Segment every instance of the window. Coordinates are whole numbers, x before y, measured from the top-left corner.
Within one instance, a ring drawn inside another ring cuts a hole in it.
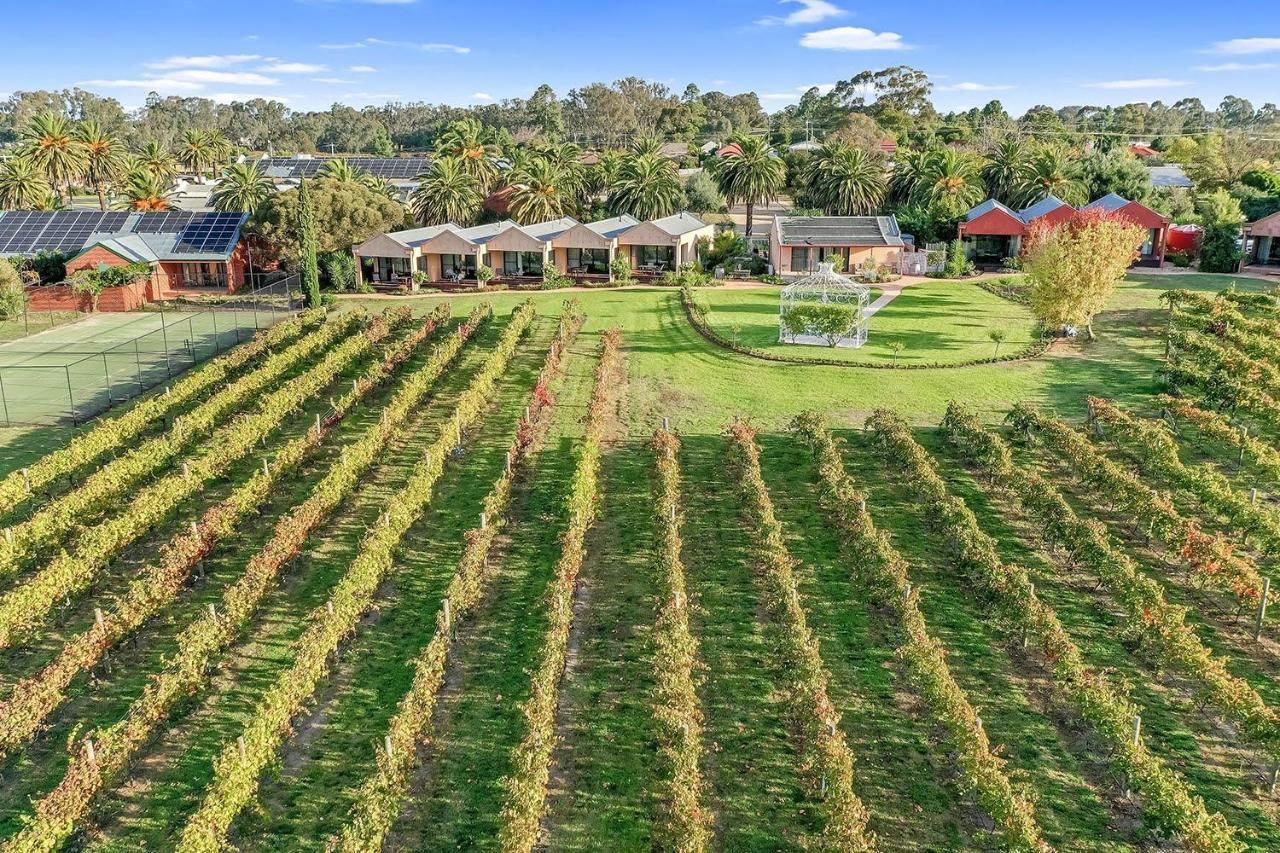
[[[608,274],[608,249],[588,249],[568,248],[567,253],[567,272],[582,272],[590,274]]]
[[[227,284],[227,272],[225,264],[215,263],[182,263],[181,268],[182,282],[183,286],[200,287],[218,287],[225,288]]]
[[[1141,247],[1140,254],[1145,257],[1153,255],[1154,246],[1158,233],[1158,229],[1148,229],[1147,237]]]
[[[503,251],[503,276],[541,276],[543,271],[543,255],[538,252],[523,252]]]
[[[633,247],[633,263],[636,268],[657,267],[663,270],[674,269],[674,250],[672,246],[638,245]]]
[[[476,270],[476,256],[472,254],[465,255],[451,254],[442,254],[441,261],[442,277],[447,278],[454,278],[460,276],[464,278],[474,278]]]
[[[810,250],[806,247],[793,247],[791,250],[791,262],[790,269],[795,272],[806,271],[810,270]]]

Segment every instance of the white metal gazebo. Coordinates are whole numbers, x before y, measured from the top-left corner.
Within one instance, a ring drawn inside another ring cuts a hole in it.
[[[779,341],[784,343],[855,348],[864,345],[867,337],[867,309],[870,297],[870,287],[835,272],[832,263],[821,263],[815,272],[783,288],[780,296]]]

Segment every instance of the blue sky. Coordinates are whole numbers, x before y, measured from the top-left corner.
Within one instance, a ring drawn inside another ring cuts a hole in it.
[[[808,86],[829,84],[865,69],[903,63],[926,70],[936,82],[934,100],[940,110],[968,108],[998,97],[1015,114],[1035,104],[1100,104],[1197,96],[1213,107],[1227,93],[1261,102],[1280,99],[1280,18],[1260,13],[1261,0],[1169,0],[1156,6],[1104,0],[871,3],[842,0],[655,0],[626,4],[597,0],[488,0],[482,3],[430,0],[143,0],[105,4],[98,0],[50,0],[8,4],[6,49],[0,53],[0,91],[83,86],[137,107],[149,91],[219,98],[275,97],[298,109],[322,108],[337,100],[358,106],[390,100],[471,103],[525,95],[544,81],[562,95],[579,84],[633,75],[660,81],[680,92],[687,83],[732,92],[755,90],[770,112],[796,99]]]

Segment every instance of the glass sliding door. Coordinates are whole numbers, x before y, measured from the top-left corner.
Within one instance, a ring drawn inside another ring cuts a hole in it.
[[[588,249],[568,248],[566,252],[566,267],[568,272],[574,273],[597,274],[608,274],[608,249]]]
[[[642,245],[632,246],[633,256],[633,265],[636,269],[659,272],[674,269],[674,246]]]
[[[508,277],[529,276],[541,276],[543,272],[543,255],[539,252],[523,252],[503,251],[503,275]]]
[[[442,277],[447,280],[475,279],[476,271],[476,256],[472,254],[465,255],[453,254],[441,254],[441,263]]]

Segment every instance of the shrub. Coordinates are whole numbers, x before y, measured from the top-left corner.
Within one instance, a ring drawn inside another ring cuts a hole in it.
[[[480,264],[476,270],[476,278],[480,286],[483,287],[495,276],[495,269],[485,264]]]
[[[712,283],[712,276],[699,269],[697,265],[688,261],[675,271],[669,271],[663,275],[663,283],[667,285],[701,287]]]
[[[943,278],[961,278],[972,273],[975,269],[974,265],[967,258],[962,240],[958,238],[951,242],[945,266],[943,272]]]
[[[1236,244],[1239,228],[1235,225],[1222,223],[1207,226],[1203,233],[1200,255],[1200,271],[1208,273],[1235,273],[1242,256]]]
[[[26,296],[20,275],[10,262],[0,258],[0,319],[10,319],[20,315],[26,308]]]
[[[616,281],[624,284],[633,282],[630,263],[628,258],[621,256],[617,256],[610,262],[609,269],[611,277]]]
[[[544,267],[542,282],[539,289],[548,290],[556,289],[573,286],[574,281],[568,277],[560,273],[558,269],[552,265],[548,265]]]
[[[151,271],[150,265],[144,262],[126,265],[106,267],[102,269],[87,269],[79,271],[69,280],[72,292],[89,298],[91,312],[95,312],[102,292],[108,288],[129,285],[150,275]]]
[[[781,319],[785,331],[793,340],[800,335],[813,334],[823,338],[829,347],[836,347],[842,339],[849,337],[855,329],[858,317],[856,311],[848,305],[814,303],[794,305],[786,310]]]
[[[1191,258],[1186,252],[1173,252],[1166,255],[1166,259],[1174,266],[1180,268],[1186,268],[1190,266],[1191,262]]]
[[[340,250],[324,254],[321,259],[321,267],[330,288],[336,292],[346,292],[355,288],[355,261],[350,252]],[[414,278],[421,274],[425,279],[425,275],[415,271]]]

